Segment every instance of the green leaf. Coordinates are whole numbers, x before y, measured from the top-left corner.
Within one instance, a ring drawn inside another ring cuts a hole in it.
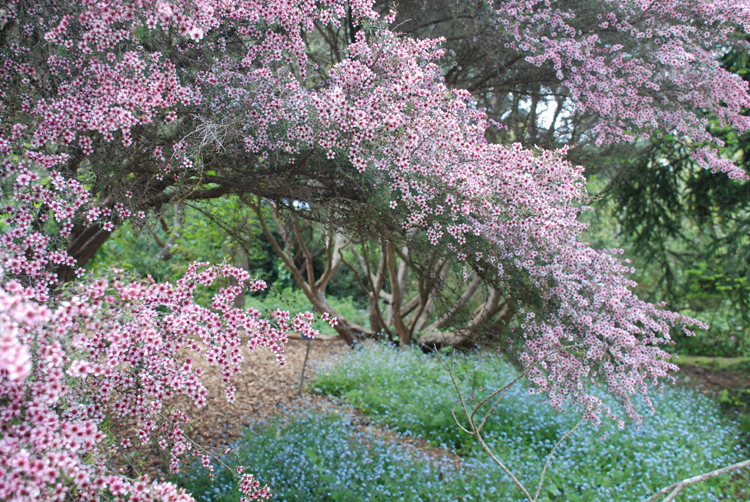
[[[310,460],[314,463],[317,464],[318,458],[319,460],[319,455],[315,453],[315,452],[312,448],[308,447],[305,448],[305,453]]]
[[[325,482],[330,483],[334,483],[338,480],[333,475],[327,474],[325,474],[320,476],[320,479]]]

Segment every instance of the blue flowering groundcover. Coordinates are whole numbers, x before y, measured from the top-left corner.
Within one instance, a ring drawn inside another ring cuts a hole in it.
[[[469,436],[460,432],[450,413],[457,399],[449,375],[435,356],[428,356],[415,349],[397,349],[375,344],[348,353],[330,364],[318,367],[313,389],[357,408],[358,412],[339,407],[341,412],[301,410],[274,421],[258,422],[247,428],[233,455],[223,459],[228,466],[245,465],[263,483],[271,486],[274,501],[524,501],[522,494]],[[667,387],[663,393],[652,396],[656,414],[644,413],[643,424],[628,423],[621,429],[608,419],[598,427],[588,424],[579,428],[561,445],[547,472],[540,501],[639,501],[672,482],[739,461],[746,454],[738,426],[726,418],[714,402],[689,390]],[[546,456],[557,441],[579,421],[574,410],[558,413],[520,383],[510,389],[501,406],[485,426],[485,438],[494,451],[527,486],[535,490]],[[451,358],[465,396],[481,396],[510,382],[518,373],[497,357],[470,353]],[[196,465],[180,477],[180,483],[202,501],[221,502],[240,501],[232,473],[218,467],[212,483],[204,469]],[[746,499],[748,478],[726,476],[688,488],[681,500],[709,501]],[[444,450],[446,455],[427,454],[411,445],[415,437]],[[603,393],[600,397],[617,413],[619,405]],[[379,427],[365,427],[362,422],[371,422]],[[462,457],[458,464],[454,461],[456,453]]]

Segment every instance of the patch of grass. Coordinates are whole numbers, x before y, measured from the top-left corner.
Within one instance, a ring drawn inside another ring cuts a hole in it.
[[[623,430],[608,422],[598,428],[588,425],[579,428],[561,448],[548,473],[546,500],[641,500],[658,489],[673,482],[738,461],[742,454],[739,427],[724,416],[715,402],[685,389],[667,388],[662,394],[652,396],[657,414],[645,416],[642,425],[628,424]],[[467,469],[488,473],[485,482],[515,499],[517,494],[476,447],[471,437],[460,433],[449,413],[456,399],[448,374],[435,358],[411,349],[395,349],[380,345],[372,345],[351,353],[333,365],[317,369],[316,391],[342,398],[382,424],[386,424],[404,433],[421,437],[433,444],[451,449],[466,457]],[[524,385],[516,385],[509,392],[502,406],[486,426],[486,440],[526,484],[533,484],[541,470],[542,459],[560,437],[573,427],[577,420],[575,413],[556,413],[541,398],[529,394]],[[476,355],[456,356],[457,370],[464,395],[483,396],[513,379],[516,372],[496,357]],[[682,500],[736,500],[737,494],[746,494],[747,481],[723,477],[692,487]],[[604,403],[622,415],[618,403],[603,393]]]
[[[701,356],[682,355],[672,358],[672,362],[682,365],[686,365],[699,366],[707,369],[750,372],[750,357],[719,357]]]

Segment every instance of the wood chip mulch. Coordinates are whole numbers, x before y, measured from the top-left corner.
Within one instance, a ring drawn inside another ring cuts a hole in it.
[[[298,397],[301,374],[309,341],[301,339],[297,333],[292,333],[285,349],[286,364],[280,367],[271,351],[262,348],[252,353],[247,348],[245,343],[243,349],[245,358],[241,373],[231,379],[237,388],[235,403],[228,403],[224,394],[225,387],[215,366],[209,366],[202,357],[194,358],[194,365],[203,367],[205,373],[201,379],[209,392],[206,406],[200,409],[184,396],[180,396],[169,402],[184,412],[191,420],[186,432],[189,437],[205,448],[221,448],[239,438],[247,425],[259,419],[271,418],[287,410],[320,406],[327,407],[328,397],[302,392],[302,398]],[[149,444],[132,447],[129,459],[121,459],[112,467],[123,468],[126,475],[133,477],[146,474],[152,479],[167,479],[168,457],[153,441]],[[305,384],[309,383],[314,375],[314,362],[325,361],[348,349],[340,338],[321,337],[309,342],[310,350],[304,378]],[[121,427],[113,424],[112,433],[117,437],[135,437],[136,423],[126,423]]]

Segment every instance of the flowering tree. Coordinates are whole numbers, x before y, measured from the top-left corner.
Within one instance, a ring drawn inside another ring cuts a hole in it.
[[[104,438],[103,418],[135,417],[140,425],[138,441],[154,440],[171,451],[173,470],[185,453],[204,454],[182,434],[186,417],[178,410],[166,412],[163,401],[180,392],[202,405],[206,391],[185,352],[201,352],[221,369],[230,401],[234,394],[230,379],[241,367],[240,331],[247,333],[250,349],[266,345],[280,358],[289,328],[309,333],[312,314],[269,314],[233,307],[240,286],[221,288],[208,306],[193,301],[194,290],[224,276],[255,290],[265,286],[237,268],[196,263],[176,285],[118,278],[84,280],[66,289],[59,281],[86,275],[81,267],[122,220],[142,221],[168,204],[236,195],[255,208],[270,200],[279,209],[325,223],[332,249],[344,247],[349,232],[379,232],[390,277],[398,276],[397,255],[404,241],[420,232],[426,242],[492,287],[495,308],[502,294],[517,301],[523,327],[518,356],[532,386],[559,408],[569,399],[595,422],[603,410],[587,387],[601,383],[622,400],[630,418],[639,418],[629,399],[677,369],[658,346],[669,341],[671,328],[688,320],[637,299],[618,251],[596,251],[577,239],[584,226],[576,220],[585,196],[583,172],[565,160],[566,150],[537,151],[485,141],[489,121],[466,91],[448,89],[440,73],[441,40],[409,40],[387,29],[394,15],[380,17],[366,0],[264,2],[251,0],[95,1],[76,2],[7,2],[2,10],[0,141],[5,222],[2,228],[2,306],[0,495],[10,500],[118,497],[134,500],[188,498],[171,485],[128,480],[107,470],[104,457],[131,444],[131,438]],[[746,85],[726,72],[718,73],[706,45],[731,42],[738,21],[750,19],[747,8],[727,20],[719,2],[693,9],[671,1],[666,12],[635,0],[601,5],[628,36],[669,42],[655,68],[570,27],[569,17],[536,2],[506,2],[494,12],[532,64],[554,66],[580,104],[601,113],[603,142],[629,138],[631,122],[640,128],[668,128],[708,145],[697,153],[709,167],[739,175],[731,164],[714,157],[696,106],[741,129],[749,126],[740,109],[750,102]],[[306,293],[325,311],[325,285],[341,260],[331,252],[328,273],[317,279],[308,271]],[[345,25],[349,44],[332,53],[332,62],[319,60],[327,35]],[[665,71],[681,92],[677,100],[657,100],[643,94],[657,91]],[[269,496],[249,474],[241,471],[245,498]],[[390,292],[392,306],[400,316],[401,300],[395,288]],[[341,334],[350,338],[355,327],[341,323]],[[689,66],[671,61],[688,56]],[[548,30],[566,35],[550,40]]]
[[[701,165],[742,177],[742,173],[719,155],[713,144],[717,139],[706,128],[715,113],[722,126],[731,125],[745,131],[748,119],[740,114],[747,105],[747,94],[739,79],[722,68],[720,58],[735,46],[740,53],[748,51],[738,27],[748,30],[748,2],[720,1],[697,2],[678,0],[664,2],[599,0],[593,1],[437,0],[428,4],[414,0],[399,2],[398,27],[415,36],[451,36],[447,45],[457,57],[445,78],[451,85],[471,90],[493,118],[506,127],[493,133],[503,139],[548,147],[558,144],[604,144],[662,133],[672,133]]]

